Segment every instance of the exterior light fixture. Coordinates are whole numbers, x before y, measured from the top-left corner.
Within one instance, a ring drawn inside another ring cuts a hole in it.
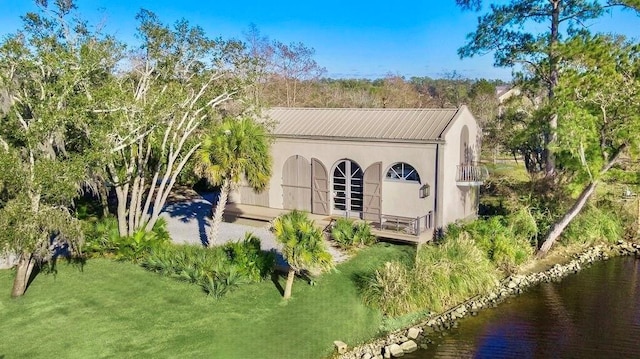
[[[426,184],[425,182],[425,184],[421,186],[419,191],[420,197],[421,198],[425,198],[429,196],[430,194],[430,188],[429,184]]]

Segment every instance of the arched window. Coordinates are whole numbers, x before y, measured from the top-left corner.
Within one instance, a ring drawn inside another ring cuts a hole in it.
[[[334,209],[348,212],[361,212],[363,208],[363,173],[361,167],[355,162],[348,159],[345,159],[338,162],[334,169],[333,174]]]
[[[405,181],[412,182],[420,183],[420,178],[418,173],[413,166],[403,162],[399,162],[391,166],[388,171],[386,175],[386,179],[391,180]]]

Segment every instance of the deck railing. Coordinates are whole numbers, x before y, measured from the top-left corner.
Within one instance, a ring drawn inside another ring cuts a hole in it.
[[[481,165],[473,164],[463,164],[457,166],[457,172],[456,181],[461,182],[473,184],[480,184],[487,179],[489,175],[486,167]]]
[[[416,217],[409,217],[380,214],[380,221],[377,223],[372,223],[375,227],[381,230],[389,230],[417,236],[433,227],[433,211],[431,211],[425,215]]]

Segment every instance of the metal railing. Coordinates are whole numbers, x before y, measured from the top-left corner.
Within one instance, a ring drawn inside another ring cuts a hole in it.
[[[380,230],[393,231],[418,236],[428,230],[433,229],[434,219],[433,211],[429,211],[426,215],[415,217],[409,217],[390,215],[375,213],[369,213],[369,218],[365,220],[371,224],[375,228]],[[361,219],[360,215],[354,217],[354,213],[346,212],[341,216],[348,219]],[[330,232],[334,225],[336,219],[332,218],[328,225],[324,228],[323,232]],[[374,214],[376,219],[372,219]]]
[[[408,234],[418,236],[422,233],[432,228],[433,228],[433,212],[431,211],[425,215],[416,217],[408,217],[388,215],[382,215],[379,223],[378,224],[379,229],[384,230],[390,230],[398,232],[402,232]]]
[[[466,164],[462,165],[457,165],[457,171],[456,182],[467,182],[480,183],[487,179],[489,175],[486,167],[481,165],[473,164]]]

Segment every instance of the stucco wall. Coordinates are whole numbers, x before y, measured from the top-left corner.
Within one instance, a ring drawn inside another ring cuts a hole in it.
[[[371,165],[377,162],[382,161],[382,214],[412,217],[423,216],[434,209],[433,195],[427,198],[420,198],[419,193],[420,184],[385,180],[386,171],[395,163],[402,162],[410,164],[418,171],[422,184],[428,183],[433,187],[435,176],[435,144],[339,141],[280,138],[276,140],[272,147],[273,161],[273,175],[270,183],[269,202],[270,206],[276,208],[282,208],[282,169],[285,162],[290,156],[297,155],[303,156],[310,161],[312,157],[318,159],[326,166],[330,181],[330,192],[332,188],[332,178],[334,166],[342,159],[349,159],[356,162],[364,171]],[[333,209],[333,202],[329,205]]]
[[[456,180],[457,172],[457,166],[461,163],[464,156],[461,150],[461,141],[460,137],[464,126],[467,126],[469,135],[469,146],[471,157],[471,161],[478,162],[480,154],[481,132],[476,121],[470,112],[466,108],[462,108],[458,117],[454,119],[444,135],[445,142],[442,167],[444,172],[443,176],[442,191],[443,195],[442,218],[442,227],[459,219],[474,218],[477,214],[477,205],[479,191],[479,187],[463,187],[457,186]]]

